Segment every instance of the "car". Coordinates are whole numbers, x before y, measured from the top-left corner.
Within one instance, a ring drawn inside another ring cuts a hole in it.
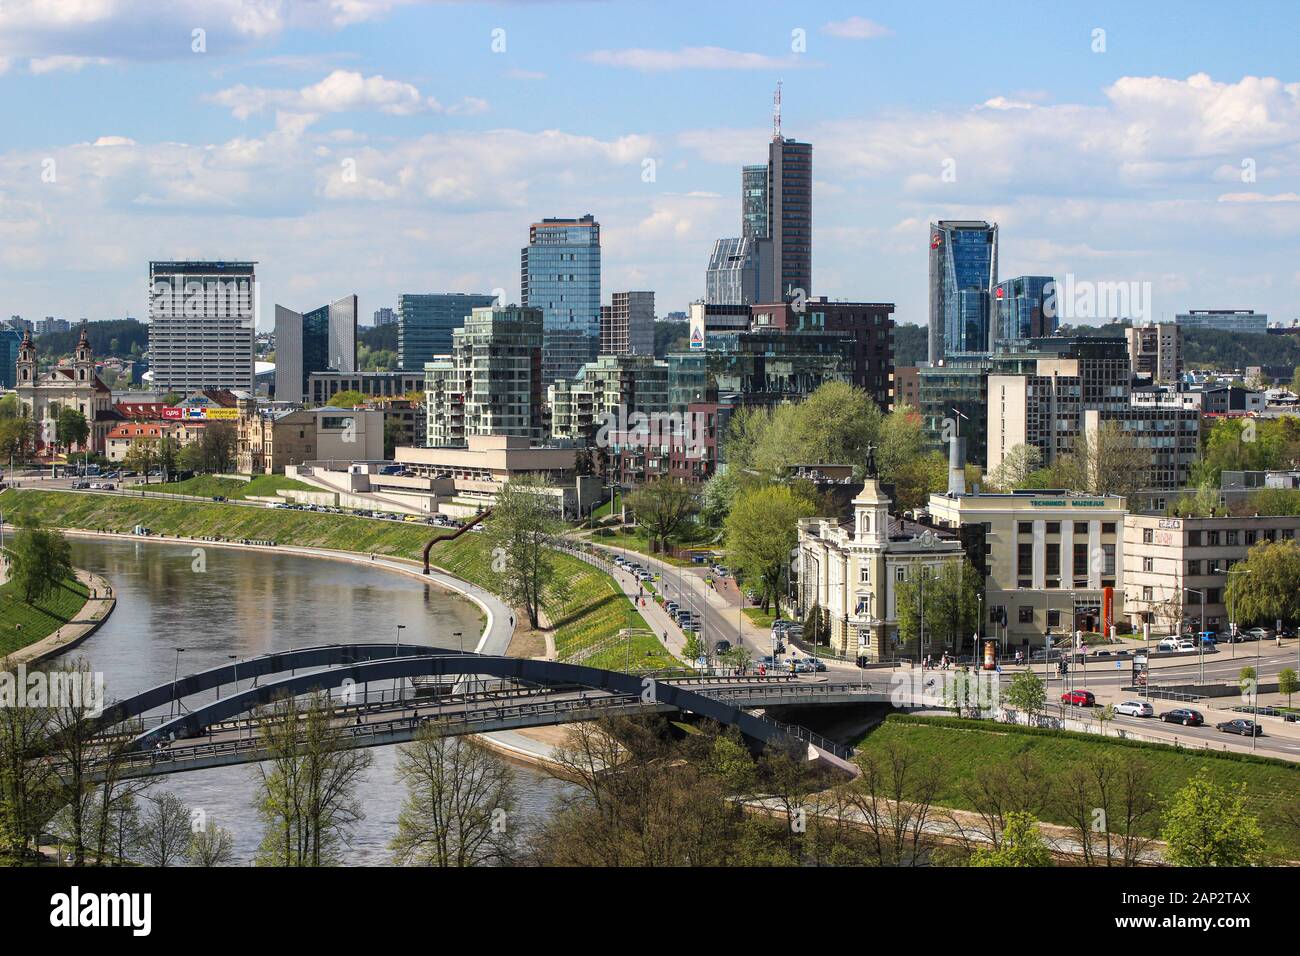
[[[1062,694],[1060,699],[1062,704],[1073,706],[1078,706],[1091,707],[1095,705],[1096,701],[1093,693],[1086,690],[1074,690]]]
[[[1244,736],[1263,736],[1262,728],[1252,720],[1238,718],[1216,724],[1215,729],[1221,732],[1238,734]]]
[[[1203,726],[1204,718],[1200,712],[1190,708],[1175,708],[1160,714],[1160,721],[1165,722],[1180,723],[1185,726]]]
[[[1179,641],[1171,638],[1167,638],[1158,642],[1156,646],[1156,651],[1161,653],[1176,652],[1178,649]]]
[[[675,601],[669,600],[664,605],[666,610],[670,613],[672,613],[680,608],[679,603]]]
[[[776,661],[775,657],[772,655],[763,655],[758,659],[757,664],[771,667],[775,665]]]
[[[1274,636],[1272,629],[1261,627],[1253,627],[1242,633],[1251,640],[1266,640]]]
[[[796,660],[797,668],[800,672],[823,672],[827,669],[825,663],[811,656]]]
[[[222,495],[214,495],[211,499],[215,502],[227,502],[227,497]]]
[[[1126,700],[1114,706],[1114,713],[1134,717],[1149,717],[1154,716],[1154,709],[1150,703],[1138,700]]]
[[[1245,640],[1241,634],[1234,634],[1228,631],[1216,633],[1216,638],[1217,642],[1226,643],[1240,643]]]
[[[1174,650],[1178,653],[1183,653],[1194,652],[1198,649],[1196,643],[1190,639],[1184,639],[1178,641]]]
[[[715,654],[719,655],[724,654],[730,651],[732,647],[731,643],[726,640],[720,640],[715,644],[714,649]]]

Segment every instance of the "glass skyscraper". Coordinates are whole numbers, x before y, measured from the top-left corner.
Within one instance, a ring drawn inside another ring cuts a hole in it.
[[[993,316],[991,303],[997,272],[997,225],[981,221],[940,221],[930,224],[929,291],[929,359],[932,366],[938,364],[947,353],[986,353],[991,349]]]
[[[306,398],[308,378],[312,373],[325,371],[356,372],[356,356],[357,295],[350,295],[302,314],[277,304],[275,312],[276,366],[276,397],[278,401],[300,403]]]
[[[1045,276],[1021,276],[998,283],[994,291],[994,306],[996,314],[994,348],[997,343],[1016,339],[1037,338],[1051,335],[1058,327],[1058,309],[1044,310],[1044,304],[1052,290],[1053,278]]]
[[[425,294],[403,294],[398,296],[398,361],[400,369],[406,371],[422,371],[425,363],[437,355],[445,355],[451,352],[453,331],[463,326],[475,308],[496,305],[496,297],[487,294],[447,293]]]
[[[742,166],[742,239],[768,239],[768,170],[765,164]]]
[[[529,245],[521,250],[521,295],[524,306],[541,310],[543,318],[543,380],[547,385],[559,378],[572,378],[584,364],[594,359],[599,344],[601,292],[600,226],[590,213],[576,219],[548,218],[530,226]]]

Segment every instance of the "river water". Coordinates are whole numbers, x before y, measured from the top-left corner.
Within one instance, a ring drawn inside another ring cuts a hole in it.
[[[71,537],[73,564],[107,578],[118,600],[115,611],[100,629],[72,653],[86,658],[104,676],[108,700],[119,699],[172,679],[178,660],[181,675],[228,663],[229,654],[244,658],[284,649],[330,643],[379,642],[396,638],[399,623],[402,643],[450,647],[473,646],[481,633],[480,610],[469,601],[404,576],[361,565],[285,554],[207,547],[199,563],[191,545]],[[164,776],[155,783],[233,833],[236,861],[249,863],[261,839],[262,826],[254,807],[258,792],[256,765],[242,765]],[[359,789],[366,816],[353,831],[347,861],[354,866],[389,862],[388,842],[394,833],[405,790],[395,779],[396,747],[370,748],[373,761]],[[563,785],[530,767],[518,766],[522,815],[544,814]]]

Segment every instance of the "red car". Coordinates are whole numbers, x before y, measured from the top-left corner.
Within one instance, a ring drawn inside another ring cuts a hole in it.
[[[1095,706],[1095,697],[1092,692],[1084,690],[1076,690],[1062,694],[1060,698],[1062,704],[1076,706],[1081,706],[1090,707]]]

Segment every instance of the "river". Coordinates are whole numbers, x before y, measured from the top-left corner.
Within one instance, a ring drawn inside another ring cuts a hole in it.
[[[108,699],[122,698],[171,679],[178,664],[181,675],[228,663],[229,654],[243,659],[278,650],[336,642],[377,642],[396,638],[399,623],[402,643],[449,647],[473,647],[481,633],[480,610],[471,602],[410,578],[362,565],[278,553],[209,547],[196,559],[193,545],[71,537],[73,564],[107,578],[117,598],[117,607],[104,625],[75,651],[104,675]],[[232,831],[237,862],[249,863],[261,839],[262,825],[253,806],[258,793],[255,764],[190,772],[160,778],[154,788],[170,790],[191,808],[204,810],[208,819]],[[405,791],[395,778],[396,747],[369,749],[374,759],[359,788],[366,815],[353,832],[346,860],[351,865],[384,864]],[[563,785],[530,766],[517,766],[522,816],[544,814]]]

